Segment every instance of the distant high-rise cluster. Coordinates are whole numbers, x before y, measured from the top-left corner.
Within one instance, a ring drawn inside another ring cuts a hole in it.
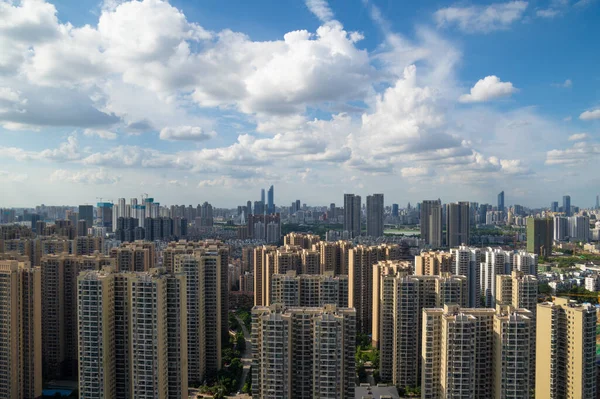
[[[600,245],[588,241],[600,238],[600,211],[571,205],[568,194],[545,209],[531,209],[519,204],[505,204],[504,190],[498,194],[497,203],[425,201],[402,208],[396,203],[385,206],[383,193],[367,195],[364,205],[357,194],[344,194],[343,205],[311,206],[295,199],[290,206],[275,206],[273,186],[267,187],[256,202],[248,201],[234,209],[222,209],[205,202],[194,206],[163,206],[145,193],[141,198],[98,199],[96,206],[64,207],[41,206],[27,210],[0,210],[0,363],[11,367],[0,367],[0,397],[25,399],[41,397],[46,381],[76,380],[81,398],[186,398],[192,386],[217,384],[200,390],[232,391],[242,385],[257,398],[354,398],[357,384],[375,398],[383,388],[407,392],[420,390],[422,398],[562,398],[592,399],[597,396],[596,307],[560,297],[563,293],[582,302],[596,296],[588,291],[600,291],[600,278],[590,252],[600,253]],[[252,362],[248,379],[233,385],[228,372]],[[587,263],[573,272],[561,265],[578,257]],[[240,334],[253,340],[244,352]],[[372,380],[388,387],[365,385]],[[241,321],[230,326],[233,316]]]

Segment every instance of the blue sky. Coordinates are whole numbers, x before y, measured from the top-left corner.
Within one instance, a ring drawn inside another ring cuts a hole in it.
[[[278,205],[297,199],[313,204],[340,202],[345,191],[364,195],[383,191],[388,205],[441,197],[444,201],[468,200],[493,203],[497,192],[505,190],[508,204],[544,206],[568,193],[576,205],[592,206],[600,179],[594,172],[600,153],[600,53],[598,49],[600,0],[581,0],[471,2],[362,0],[198,1],[26,1],[0,1],[0,79],[0,206],[30,206],[41,203],[72,204],[150,193],[162,203],[197,203],[207,200],[218,206],[235,206],[257,198],[261,187],[275,186]]]

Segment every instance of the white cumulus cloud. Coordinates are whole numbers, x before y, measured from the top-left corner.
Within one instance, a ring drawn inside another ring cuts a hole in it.
[[[88,169],[73,171],[62,169],[55,170],[50,176],[50,180],[54,182],[66,182],[78,184],[90,184],[94,185],[101,184],[114,184],[120,181],[120,176],[101,168],[97,169]]]
[[[598,109],[597,109],[586,111],[580,114],[579,119],[587,121],[591,120],[600,119],[600,108]]]
[[[98,129],[91,129],[89,128],[84,130],[83,134],[88,137],[98,137],[102,139],[113,140],[117,139],[117,134],[114,132],[108,130]]]
[[[486,6],[474,6],[462,7],[454,6],[441,9],[435,12],[434,18],[439,26],[448,26],[455,25],[462,31],[468,33],[487,33],[508,28],[513,23],[523,18],[524,13],[528,6],[528,2],[524,1],[512,1],[504,3],[496,3]]]
[[[578,134],[574,134],[570,136],[569,136],[568,140],[571,141],[580,141],[585,140],[590,138],[590,136],[586,133],[580,133]]]
[[[496,75],[492,75],[479,80],[471,89],[469,94],[464,94],[459,97],[459,101],[465,103],[480,102],[484,102],[503,97],[509,96],[518,91],[511,82],[502,82]]]
[[[328,4],[326,0],[305,0],[307,6],[312,13],[323,22],[330,21],[334,17],[333,13]]]
[[[216,133],[212,131],[208,132],[204,131],[201,127],[193,126],[177,126],[173,127],[166,127],[160,130],[160,137],[162,140],[179,141],[203,141],[207,140],[216,136]]]

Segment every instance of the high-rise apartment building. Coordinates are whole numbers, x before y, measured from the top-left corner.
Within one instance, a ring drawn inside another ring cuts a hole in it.
[[[284,236],[284,245],[297,246],[304,249],[312,249],[314,245],[318,245],[320,241],[320,236],[317,235],[292,232]]]
[[[597,387],[596,374],[596,329],[597,317],[595,308],[588,304],[577,304],[565,298],[555,298],[554,303],[549,302],[538,304],[537,311],[536,356],[535,391],[536,397],[552,399],[592,399],[596,398]]]
[[[267,255],[271,252],[276,251],[277,248],[273,246],[259,246],[254,248],[254,256],[253,260],[254,266],[254,306],[265,306],[267,302]]]
[[[443,246],[442,237],[442,208],[440,200],[425,200],[421,203],[420,214],[420,236],[425,242],[425,243],[433,248],[439,248]]]
[[[590,224],[589,217],[585,216],[572,216],[568,218],[569,232],[569,236],[571,241],[588,243],[590,239]]]
[[[447,252],[437,251],[431,251],[427,252],[423,252],[416,256],[415,257],[415,275],[439,275],[443,273],[447,273],[452,271],[452,254]]]
[[[94,216],[93,205],[79,205],[78,213],[79,215],[79,220],[85,220],[88,228],[92,227],[94,224]]]
[[[356,335],[355,310],[350,308],[338,308],[332,305],[317,308],[285,307],[278,305],[267,307],[257,307],[253,308],[252,347],[253,356],[252,373],[252,397],[260,399],[313,398],[349,399],[354,398],[355,378],[355,343]]]
[[[12,399],[35,399],[42,396],[42,314],[41,283],[41,272],[39,267],[31,267],[29,261],[9,260],[0,260],[0,397]]]
[[[467,279],[463,276],[454,276],[447,274],[440,276],[416,276],[410,274],[410,266],[404,262],[381,262],[373,267],[373,278],[375,282],[373,297],[373,344],[380,348],[380,375],[383,381],[391,382],[398,387],[413,387],[419,385],[420,381],[421,314],[423,308],[439,307],[445,304],[467,304]]]
[[[110,269],[101,271],[84,271],[77,277],[78,303],[78,329],[79,355],[78,359],[79,375],[79,394],[81,398],[116,398],[116,359],[114,329],[115,325],[115,291],[114,276]]]
[[[453,248],[462,245],[469,245],[470,231],[470,217],[469,202],[460,202],[456,203],[451,203],[447,204],[447,210],[446,217],[447,215],[446,230],[446,246]]]
[[[541,219],[530,217],[527,220],[527,251],[538,255],[542,257],[549,257],[552,253],[553,234],[554,228],[553,223],[553,219],[549,218]]]
[[[481,254],[482,257],[480,267],[480,287],[481,297],[484,303],[482,304],[486,307],[493,308],[496,306],[496,296],[497,292],[496,285],[498,275],[510,275],[513,268],[513,253],[510,251],[506,251],[500,248],[495,248],[487,247]]]
[[[362,212],[361,207],[361,197],[357,195],[351,194],[344,194],[344,223],[343,227],[344,231],[348,231],[351,237],[357,237],[361,235],[361,216]]]
[[[555,241],[564,241],[568,239],[570,234],[569,229],[569,219],[568,217],[556,215],[553,219],[553,237]]]
[[[572,216],[571,207],[571,199],[569,195],[565,195],[564,197],[563,195],[563,201],[562,212],[564,212],[566,216]]]
[[[47,255],[42,257],[41,262],[42,292],[42,345],[44,365],[44,378],[74,378],[77,374],[77,355],[78,351],[77,320],[77,285],[76,281],[80,268],[76,257],[66,254],[59,255]]]
[[[274,274],[271,278],[271,295],[269,304],[281,304],[287,307],[322,307],[328,304],[332,304],[342,308],[348,307],[348,276],[334,276],[332,271],[322,275],[297,274],[295,270],[290,270],[285,274]]]
[[[493,322],[494,335],[493,342],[493,380],[492,395],[493,399],[530,398],[533,387],[534,373],[531,367],[534,363],[534,351],[530,350],[535,332],[535,318],[529,310],[510,306],[497,306]]]
[[[349,307],[356,308],[357,332],[361,333],[370,334],[372,325],[373,265],[380,261],[385,259],[380,247],[371,247],[359,245],[349,250],[349,269],[348,273],[349,279]]]
[[[383,236],[384,226],[384,194],[374,194],[367,197],[366,212],[366,232],[367,236],[374,237],[379,237]]]
[[[187,362],[185,346],[187,341],[186,320],[185,285],[185,276],[176,276],[165,274],[162,269],[152,269],[148,272],[134,273],[129,276],[128,287],[130,298],[129,318],[130,322],[130,339],[131,397],[148,399],[153,398],[184,397],[187,389]],[[173,380],[169,378],[171,373],[170,360],[170,350],[174,350],[179,357],[173,365],[179,373],[179,379]],[[178,323],[169,323],[170,314],[177,311],[181,312]],[[169,284],[169,279],[178,279],[181,284]],[[169,295],[169,289],[177,289],[177,293]],[[172,342],[177,342],[178,346],[174,347]],[[169,302],[176,300],[176,304]]]
[[[496,305],[509,305],[515,308],[528,310],[531,314],[532,324],[530,328],[531,331],[529,348],[530,352],[530,381],[533,389],[535,378],[535,354],[536,344],[535,340],[536,336],[536,322],[538,291],[538,279],[533,275],[529,275],[517,270],[513,270],[511,275],[498,275],[496,285]]]
[[[452,259],[453,264],[450,270],[452,274],[466,276],[468,285],[468,303],[467,307],[474,308],[481,306],[481,292],[480,288],[481,284],[480,277],[481,250],[479,248],[475,248],[464,246],[459,246],[461,247],[451,249],[450,252],[452,256],[451,261]]]
[[[493,376],[491,366],[493,358],[493,331],[494,309],[462,309],[457,305],[446,305],[442,308],[427,308],[423,310],[422,319],[422,368],[421,387],[422,397],[432,399],[455,398],[482,398],[491,397]]]
[[[123,244],[119,247],[111,249],[110,256],[116,260],[116,271],[123,272],[141,272],[148,271],[155,267],[155,246],[153,242],[137,241],[136,242]]]

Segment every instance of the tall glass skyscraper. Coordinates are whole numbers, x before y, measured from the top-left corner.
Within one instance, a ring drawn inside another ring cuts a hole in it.
[[[268,191],[268,195],[267,212],[269,214],[273,214],[275,213],[274,196],[274,189],[273,185],[271,185]]]
[[[564,197],[563,195],[563,207],[562,211],[564,212],[566,216],[571,216],[571,199],[569,195],[565,195]]]
[[[505,209],[504,195],[504,191],[503,191],[498,194],[498,211],[504,211]]]

